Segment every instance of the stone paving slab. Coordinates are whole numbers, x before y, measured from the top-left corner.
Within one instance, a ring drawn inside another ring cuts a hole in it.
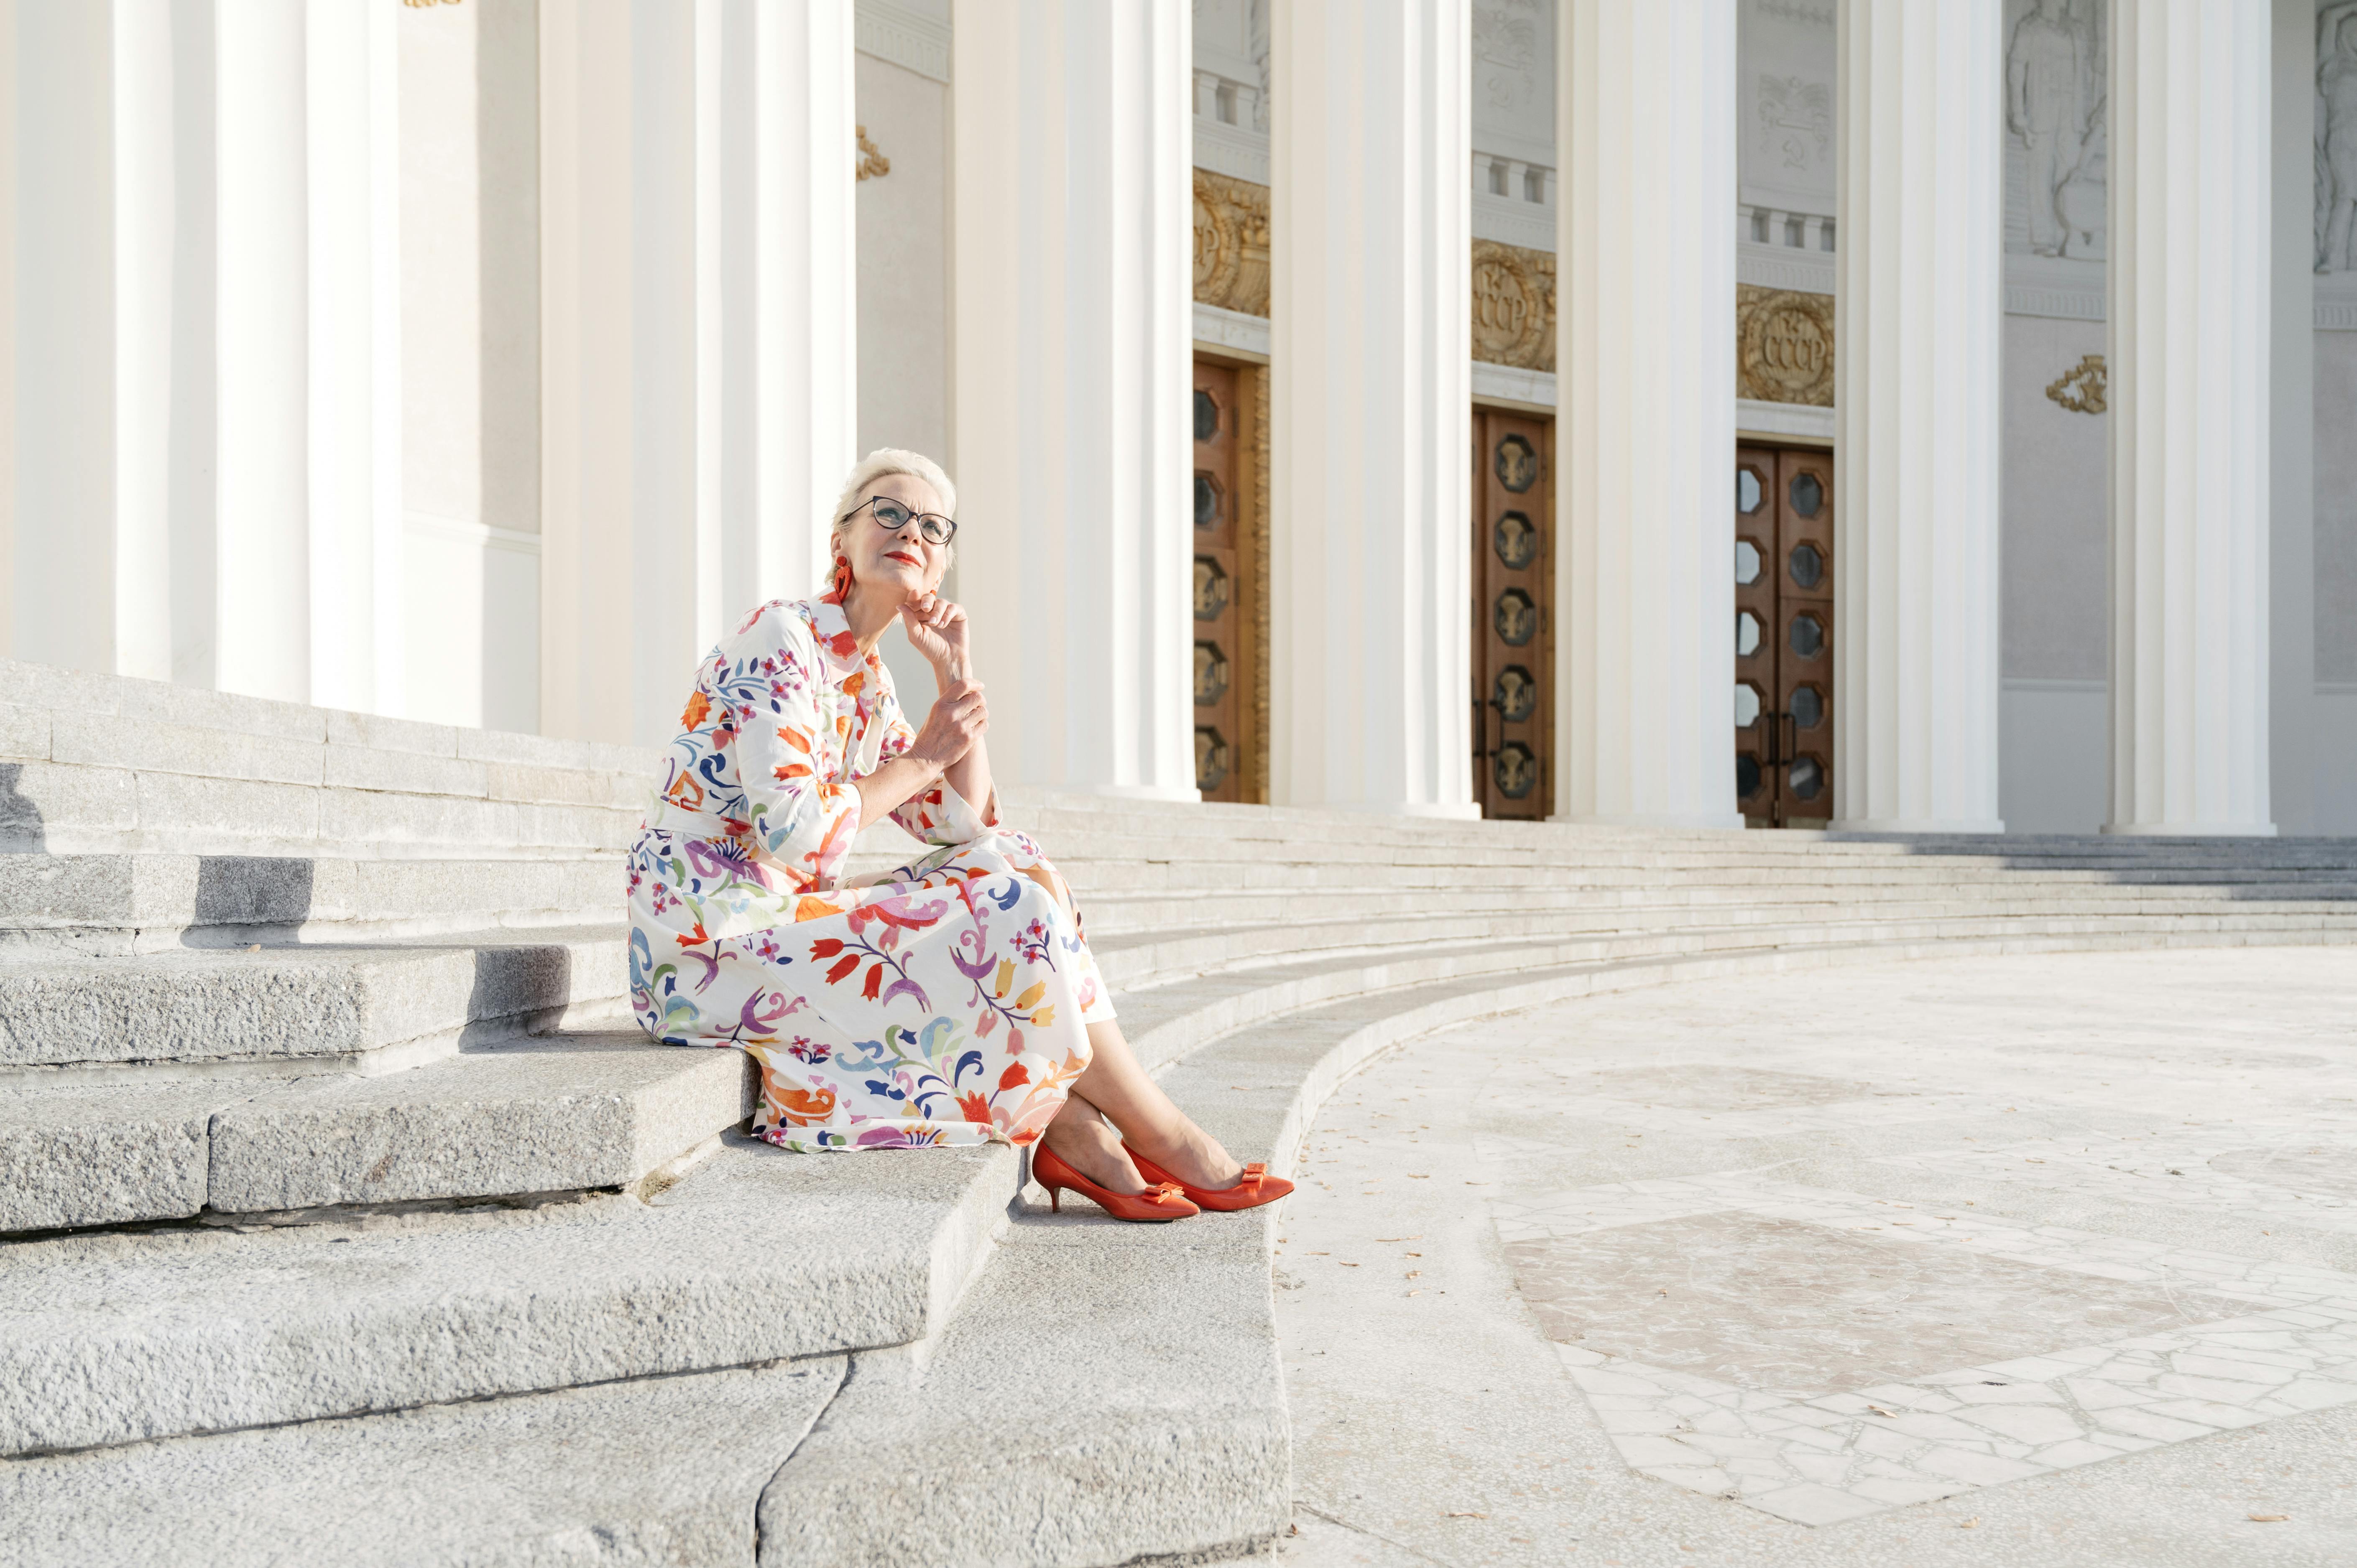
[[[1299,1536],[1280,1545],[1279,1563],[1619,1561],[1776,1565],[2026,1563],[2132,1568],[2340,1563],[2357,1545],[2346,1452],[2357,1422],[2357,1272],[2320,1259],[2302,1213],[2357,1142],[2357,1046],[2344,1002],[2357,973],[2345,949],[2000,958],[1808,972],[1609,997],[1427,1036],[1348,1081],[1312,1131],[1276,1265],[1296,1425]],[[1997,1180],[1982,1155],[2116,1146],[2143,1132],[2157,1160],[2194,1144],[2226,1160],[2223,1195],[2189,1178],[2126,1178],[2094,1157],[2023,1186]],[[1757,1246],[1717,1245],[1686,1233],[1697,1214],[1770,1228]],[[1800,1169],[1845,1173],[1846,1190],[1791,1178]],[[2176,1321],[2106,1318],[2140,1302]],[[2286,1160],[2298,1180],[2244,1182]],[[1984,1341],[1950,1362],[1943,1335]],[[2229,1053],[2251,1071],[2200,1070]]]
[[[1014,1189],[1017,1158],[1005,1147],[939,1152],[924,1159],[813,1159],[734,1138],[710,1162],[646,1203],[618,1196],[518,1211],[496,1209],[255,1230],[104,1233],[0,1245],[0,1455],[90,1447],[906,1343],[937,1326],[987,1250]]]
[[[769,1368],[700,1373],[0,1464],[0,1558],[18,1568],[69,1568],[160,1561],[228,1568],[325,1563],[418,1568],[430,1563],[515,1568],[588,1562],[622,1568],[754,1562],[756,1506],[764,1487],[840,1385],[845,1359],[823,1356]]]

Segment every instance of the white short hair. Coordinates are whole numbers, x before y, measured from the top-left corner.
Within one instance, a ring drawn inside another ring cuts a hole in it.
[[[948,516],[956,517],[956,489],[947,475],[934,460],[913,451],[888,447],[874,450],[854,466],[847,475],[832,519],[832,534],[838,542],[848,527],[847,518],[867,499],[869,489],[877,480],[891,475],[907,475],[920,478],[935,489]]]

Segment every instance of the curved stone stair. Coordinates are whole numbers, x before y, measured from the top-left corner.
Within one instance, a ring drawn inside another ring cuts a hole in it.
[[[741,1137],[752,1088],[741,1057],[655,1046],[621,1024],[620,859],[652,759],[647,754],[448,730],[0,664],[0,1559],[31,1564],[135,1558],[156,1538],[194,1564],[290,1561],[1104,1563],[1243,1547],[1280,1529],[1287,1504],[1286,1429],[1268,1290],[1269,1210],[1135,1229],[1025,1201],[1013,1151],[794,1157]],[[2339,843],[1878,839],[1449,822],[1272,808],[1170,805],[1007,790],[1005,807],[1069,873],[1131,1039],[1175,1093],[1240,1155],[1286,1170],[1302,1128],[1340,1076],[1399,1039],[1493,1014],[1682,978],[1970,951],[2357,940],[2357,847]],[[856,865],[873,875],[910,851],[889,827],[864,835]]]

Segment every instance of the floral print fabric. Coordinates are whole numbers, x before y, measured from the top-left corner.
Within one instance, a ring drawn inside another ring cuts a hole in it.
[[[935,850],[870,886],[845,886],[843,869],[861,823],[856,781],[914,743],[881,659],[859,651],[833,598],[764,605],[705,658],[629,864],[631,999],[640,1025],[665,1043],[740,1047],[758,1061],[762,1087],[754,1131],[769,1141],[800,1151],[1033,1141],[1058,1111],[1090,1058],[1086,1025],[1114,1017],[1065,882],[1026,834],[998,830],[944,783],[910,799],[892,817]]]

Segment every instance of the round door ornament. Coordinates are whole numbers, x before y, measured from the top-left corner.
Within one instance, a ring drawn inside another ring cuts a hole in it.
[[[1527,722],[1537,709],[1537,684],[1528,670],[1519,664],[1508,666],[1498,674],[1493,682],[1493,703],[1505,721],[1511,723]]]
[[[1217,621],[1227,612],[1231,603],[1232,581],[1215,559],[1210,556],[1199,555],[1194,558],[1192,601],[1194,618],[1200,621]]]
[[[1218,789],[1232,770],[1229,745],[1214,726],[1198,726],[1195,730],[1195,749],[1199,789],[1207,792]]]
[[[1499,595],[1493,605],[1493,627],[1498,636],[1510,646],[1522,647],[1530,642],[1537,628],[1537,617],[1534,604],[1529,596],[1520,588],[1509,588]]]
[[[1534,448],[1527,439],[1519,434],[1512,434],[1501,440],[1495,448],[1493,468],[1500,482],[1508,491],[1518,494],[1527,492],[1539,478],[1539,461]]]
[[[1220,422],[1219,406],[1211,394],[1204,389],[1197,388],[1193,392],[1194,439],[1199,443],[1211,441],[1218,435]]]
[[[1527,797],[1536,786],[1538,774],[1536,760],[1529,747],[1520,741],[1511,741],[1493,756],[1493,779],[1500,792],[1508,799],[1519,800]]]
[[[1537,531],[1527,515],[1518,510],[1508,510],[1499,520],[1493,528],[1493,547],[1501,563],[1511,570],[1524,570],[1535,560],[1538,539]]]
[[[1793,617],[1788,628],[1788,644],[1792,651],[1800,658],[1813,660],[1818,658],[1824,650],[1825,639],[1824,624],[1815,616],[1803,613]]]
[[[1216,643],[1198,640],[1194,645],[1193,682],[1194,702],[1199,706],[1210,706],[1217,703],[1228,693],[1230,663]]]

